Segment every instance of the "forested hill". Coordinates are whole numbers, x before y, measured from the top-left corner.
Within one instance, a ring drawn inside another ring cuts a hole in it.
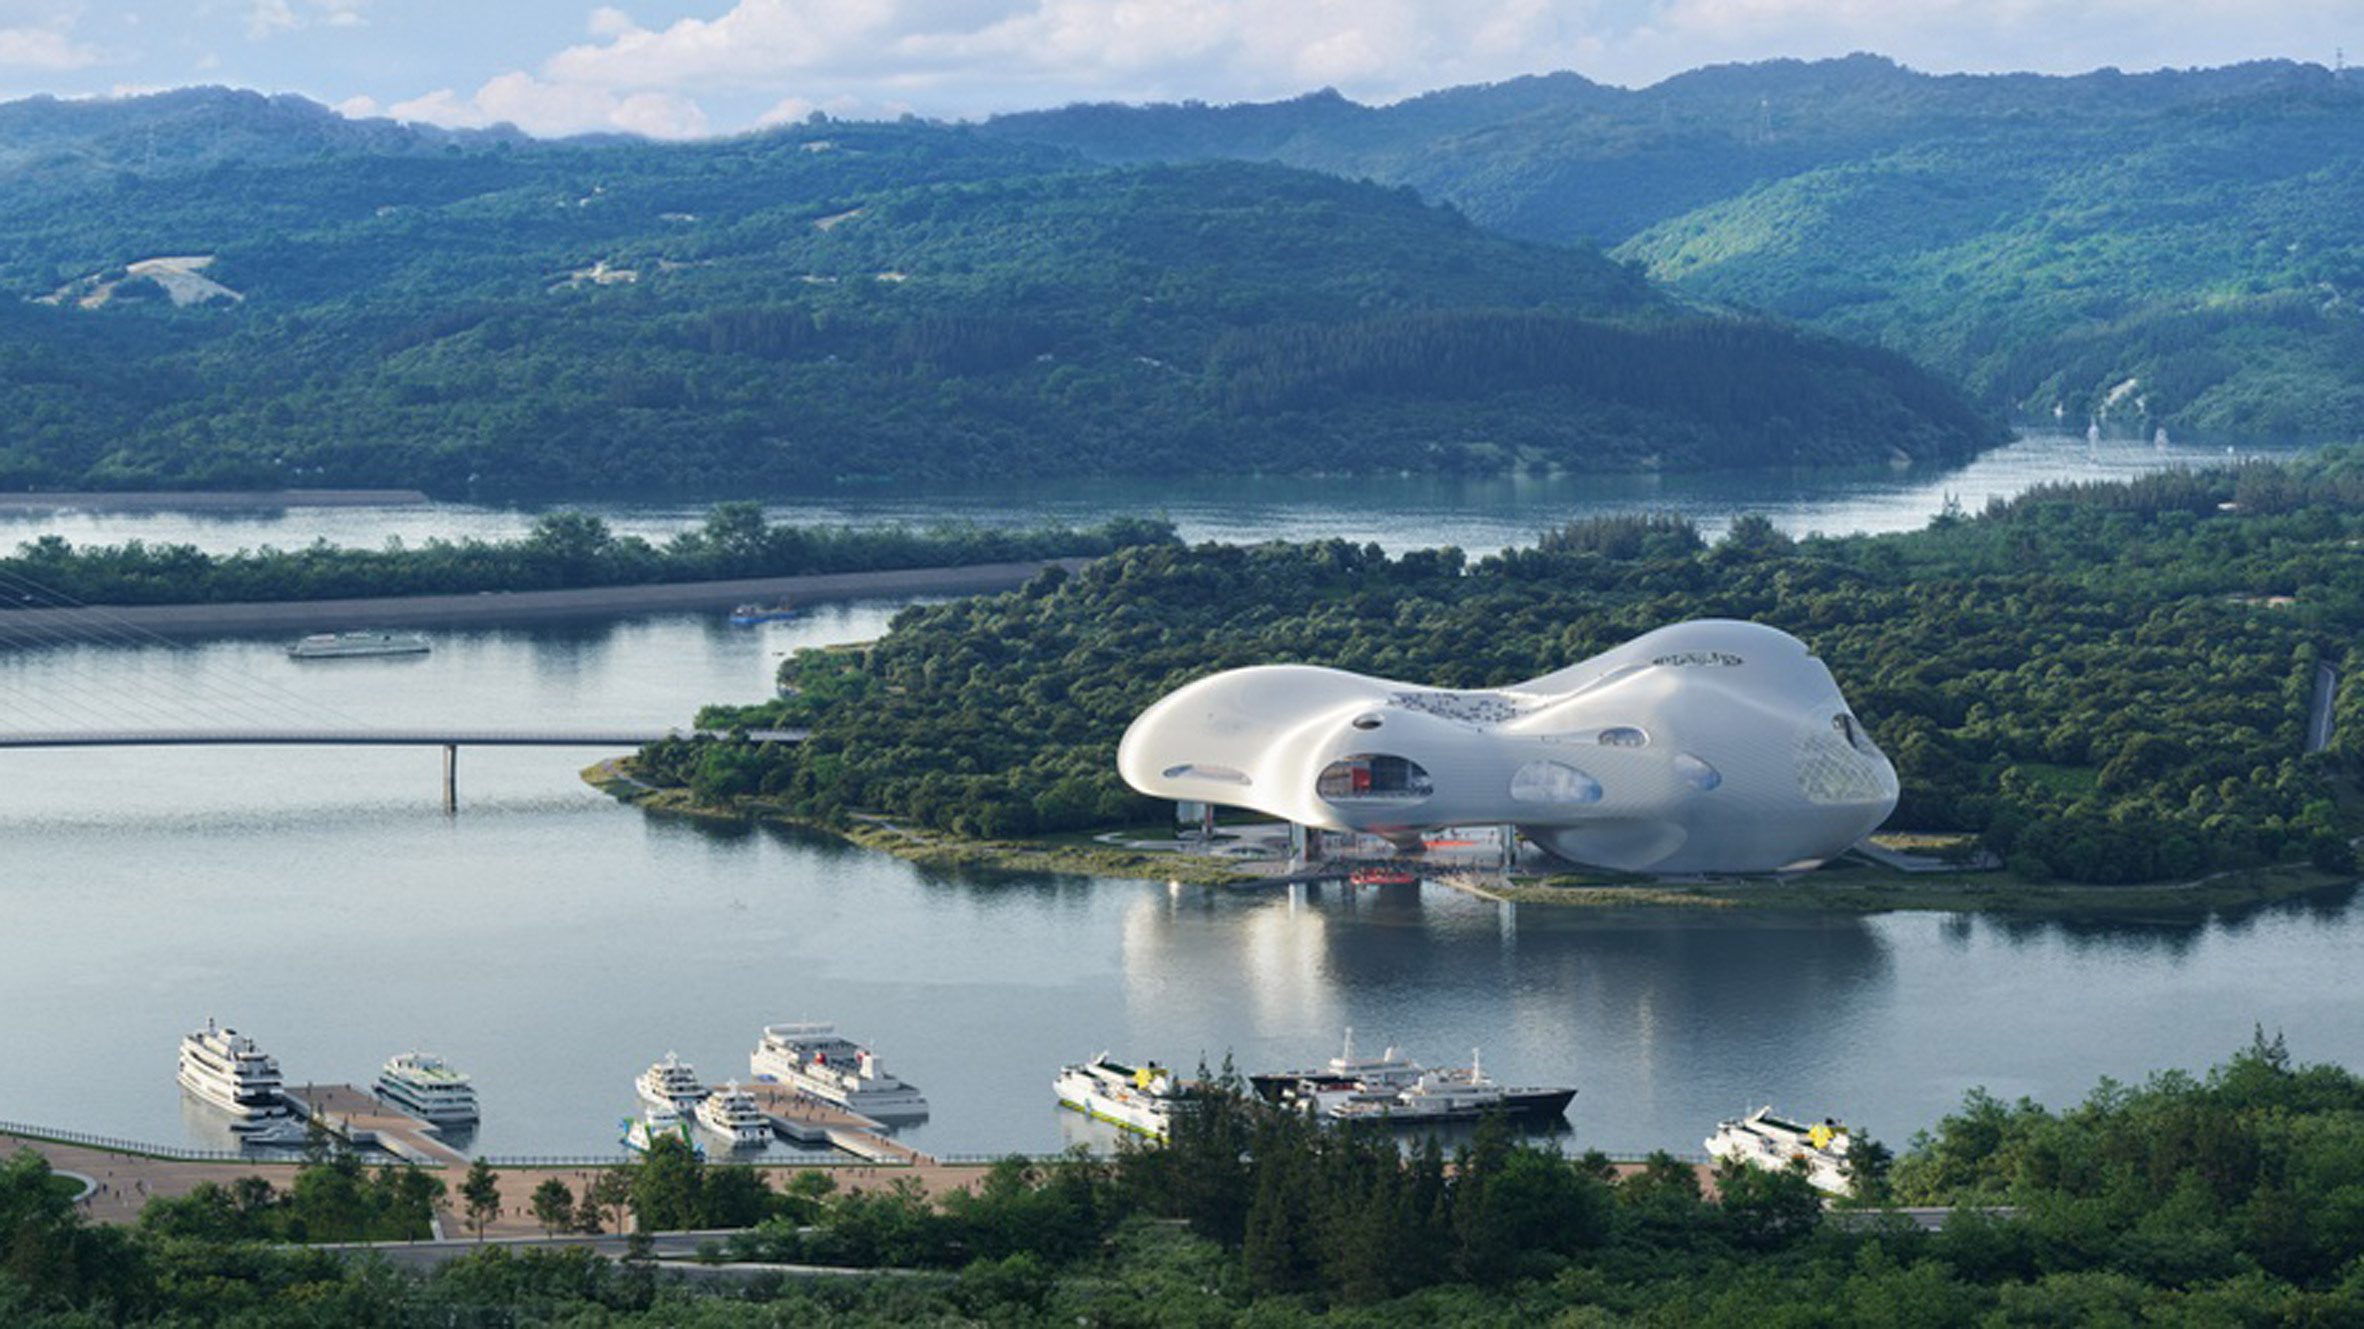
[[[2364,418],[2364,77],[2286,61],[2142,74],[1928,76],[1861,54],[1841,60],[1710,67],[1631,91],[1564,74],[1445,91],[1376,109],[1326,94],[1255,106],[1079,107],[994,120],[988,133],[1074,147],[1104,161],[1254,158],[1413,187],[1503,234],[1556,243],[1598,243],[1690,293],[1749,305],[1894,348],[1967,383],[1995,407],[2146,433],[2160,426],[2227,435],[2357,433]]]
[[[678,491],[735,494],[832,481],[1120,473],[1637,468],[1965,457],[1999,432],[1954,389],[1895,355],[1675,298],[1597,252],[1503,238],[1404,191],[1264,164],[1101,167],[1064,148],[1013,143],[960,127],[818,123],[689,146],[452,133],[346,120],[300,99],[198,89],[123,102],[0,105],[0,471],[0,486],[397,484],[449,494]]]

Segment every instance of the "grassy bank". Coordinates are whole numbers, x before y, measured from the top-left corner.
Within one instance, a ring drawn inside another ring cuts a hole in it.
[[[1807,874],[1683,882],[1605,874],[1567,874],[1487,886],[1481,894],[1506,902],[1551,907],[1817,910],[1858,913],[1910,910],[2056,916],[2173,915],[2273,901],[2345,884],[2353,878],[2296,864],[2218,873],[2194,880],[2133,886],[2096,886],[2037,881],[2005,871],[1916,874],[1847,861]],[[604,792],[653,813],[733,823],[764,821],[816,831],[930,867],[1061,873],[1221,886],[1255,880],[1256,874],[1202,856],[1121,849],[1080,835],[1035,839],[973,840],[881,819],[868,819],[848,828],[818,825],[764,799],[746,798],[719,805],[697,803],[686,790],[653,788],[633,778],[627,757],[587,767],[582,778]]]
[[[1916,874],[1845,862],[1808,874],[1686,883],[1610,881],[1581,876],[1562,876],[1497,890],[1503,898],[1526,904],[1602,907],[1667,906],[1702,908],[1744,907],[1869,913],[1899,910],[2119,917],[2147,914],[2175,914],[2273,901],[2344,884],[2354,879],[2297,863],[2223,873],[2192,880],[2129,886],[2096,886],[2031,880],[2006,871]]]
[[[760,798],[740,798],[721,804],[698,803],[686,790],[655,788],[633,777],[628,758],[615,758],[584,769],[582,778],[602,791],[651,813],[738,824],[761,821],[822,833],[929,867],[1074,874],[1158,881],[1176,880],[1199,885],[1222,885],[1254,880],[1256,875],[1202,857],[1129,850],[1086,841],[1014,840],[973,840],[875,818],[846,827],[823,825],[799,816],[779,804]]]

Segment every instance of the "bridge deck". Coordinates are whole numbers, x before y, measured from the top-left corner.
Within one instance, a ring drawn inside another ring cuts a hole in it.
[[[255,729],[128,730],[120,731],[0,731],[0,749],[193,746],[294,746],[565,747],[636,748],[668,738],[723,737],[723,732],[616,728],[591,730],[489,729],[421,729],[377,728],[342,730],[292,728],[281,730]],[[807,739],[809,731],[801,729],[749,730],[748,737],[759,742],[797,743]]]

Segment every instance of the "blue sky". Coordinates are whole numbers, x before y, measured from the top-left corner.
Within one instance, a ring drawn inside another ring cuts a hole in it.
[[[112,94],[205,82],[300,93],[349,111],[461,126],[507,121],[541,134],[620,129],[670,138],[725,133],[811,112],[961,117],[1082,100],[1271,99],[1330,85],[1361,100],[1383,101],[1455,84],[1568,68],[1603,81],[1637,86],[1704,63],[1873,50],[1932,71],[2147,69],[2279,56],[2329,63],[2342,44],[2364,54],[2364,0],[618,0],[60,0],[0,0],[0,96]]]

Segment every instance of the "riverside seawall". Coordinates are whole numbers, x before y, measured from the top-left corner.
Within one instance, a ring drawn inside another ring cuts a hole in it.
[[[167,637],[286,631],[315,632],[370,628],[493,625],[618,617],[652,613],[725,609],[743,603],[787,599],[796,602],[993,593],[1016,588],[1050,565],[1077,570],[1090,559],[1070,558],[956,566],[557,590],[321,600],[125,606],[105,605],[65,609],[0,609],[0,640],[79,638],[131,630]]]

